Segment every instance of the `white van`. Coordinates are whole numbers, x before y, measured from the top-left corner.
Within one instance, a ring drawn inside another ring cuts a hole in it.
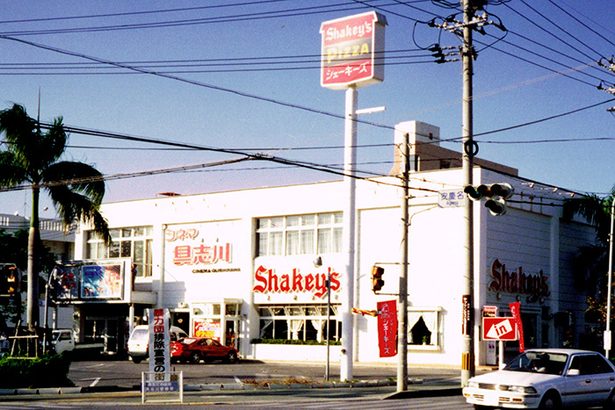
[[[135,363],[139,363],[148,357],[149,335],[149,325],[138,325],[133,330],[128,342],[128,353],[131,359]],[[172,325],[169,330],[170,338],[171,342],[189,336],[186,332],[180,328]]]

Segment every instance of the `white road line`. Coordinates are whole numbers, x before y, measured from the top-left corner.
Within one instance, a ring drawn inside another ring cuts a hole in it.
[[[89,387],[93,387],[97,385],[100,380],[100,376],[99,378],[97,378],[91,383]]]

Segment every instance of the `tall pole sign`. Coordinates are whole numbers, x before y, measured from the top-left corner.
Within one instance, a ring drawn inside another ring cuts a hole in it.
[[[344,182],[347,199],[343,210],[342,251],[346,257],[342,288],[344,292],[340,314],[342,323],[342,342],[340,360],[340,381],[352,380],[352,367],[354,355],[354,331],[352,309],[354,302],[355,222],[356,216],[355,193],[356,134],[357,104],[357,87],[384,80],[384,29],[386,19],[374,11],[328,21],[321,24],[322,46],[321,54],[322,58],[321,85],[326,88],[346,90],[345,103],[344,174]]]
[[[321,63],[321,85],[326,88],[337,89],[345,89],[351,86],[359,86],[384,81],[384,27],[387,23],[384,17],[374,11],[323,22],[320,30],[322,38]]]

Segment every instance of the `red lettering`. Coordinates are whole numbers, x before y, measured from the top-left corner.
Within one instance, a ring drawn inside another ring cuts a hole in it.
[[[253,292],[261,293],[265,293],[267,290],[267,284],[268,282],[265,276],[265,272],[267,271],[263,266],[259,266],[255,272],[254,277],[255,282],[259,283],[253,287]]]
[[[254,273],[254,281],[253,292],[258,293],[313,293],[315,297],[320,298],[326,295],[327,289],[326,284],[327,274],[323,273],[313,274],[315,273],[302,274],[298,268],[293,268],[291,273],[276,274],[272,269],[268,269],[260,265]],[[340,274],[329,268],[328,272],[331,282],[330,286],[332,291],[339,291],[341,287]]]

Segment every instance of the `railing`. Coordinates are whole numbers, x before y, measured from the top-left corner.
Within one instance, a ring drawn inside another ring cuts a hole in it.
[[[38,344],[39,335],[25,335],[23,336],[9,336],[9,340],[11,345],[10,356],[16,358],[25,358],[34,359],[38,357]]]

